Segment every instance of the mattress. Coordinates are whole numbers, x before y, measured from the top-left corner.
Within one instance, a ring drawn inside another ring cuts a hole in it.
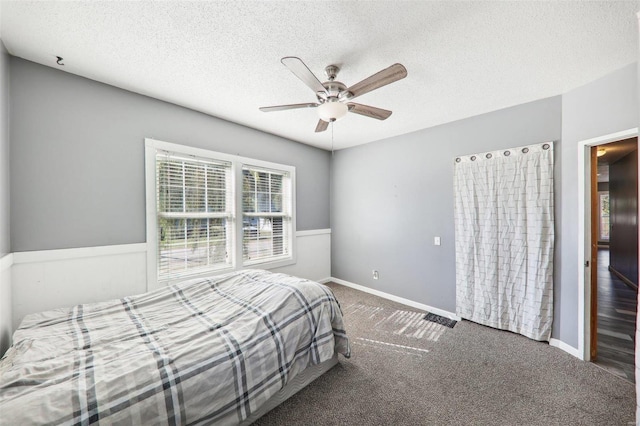
[[[14,337],[14,343],[0,363],[0,424],[85,424],[97,422],[113,424],[240,424],[263,414],[265,405],[307,368],[331,363],[335,353],[351,355],[338,302],[329,288],[317,283],[285,275],[256,270],[246,270],[229,274],[184,282],[141,295],[100,303],[81,305],[26,316]]]

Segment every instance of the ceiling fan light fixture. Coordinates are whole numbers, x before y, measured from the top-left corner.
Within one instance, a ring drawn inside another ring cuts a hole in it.
[[[329,122],[341,119],[346,115],[348,111],[348,107],[347,105],[337,101],[328,101],[318,106],[318,113],[320,117],[323,121]]]

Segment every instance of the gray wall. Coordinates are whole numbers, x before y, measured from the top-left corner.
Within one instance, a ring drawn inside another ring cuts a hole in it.
[[[10,65],[11,95],[11,252],[135,243],[145,242],[144,137],[296,166],[297,186],[297,230],[329,228],[328,200],[330,156],[328,152],[140,95],[17,58],[11,57]]]
[[[566,93],[562,98],[562,165],[561,188],[562,197],[557,197],[556,222],[560,221],[562,230],[561,245],[557,251],[561,260],[556,267],[556,274],[560,274],[561,288],[555,302],[561,304],[561,311],[556,310],[554,321],[554,337],[574,347],[578,347],[578,273],[583,273],[583,266],[578,264],[578,171],[577,167],[578,143],[584,140],[620,131],[638,127],[638,83],[637,64],[631,64],[598,80]]]
[[[9,56],[0,39],[0,260],[10,251],[10,220],[9,213],[10,209],[9,172],[9,98]],[[10,346],[12,330],[11,324],[12,318],[12,298],[10,276],[10,268],[4,270],[0,266],[0,356],[5,353],[6,349]]]
[[[579,141],[632,128],[638,127],[637,64],[631,64],[596,81],[571,91],[564,95],[510,108],[355,148],[339,151],[335,154],[334,175],[332,186],[332,276],[450,311],[455,311],[455,266],[453,204],[453,159],[456,155],[480,152],[551,140],[555,140],[555,195],[556,233],[554,265],[554,324],[552,336],[574,347],[578,347],[578,275],[577,218],[578,204],[577,147]],[[433,236],[442,236],[442,247],[433,246]],[[380,270],[380,279],[376,281],[371,278],[371,269]]]
[[[453,161],[456,156],[549,141],[559,141],[561,136],[561,99],[559,96],[486,114],[370,144],[340,151],[335,154],[332,190],[332,276],[449,311],[455,312],[455,257],[453,207]],[[380,280],[372,280],[372,269],[380,270]],[[442,238],[442,246],[433,246],[434,235]],[[556,176],[560,169],[560,164],[556,163]],[[559,151],[561,147],[557,143],[554,150]]]
[[[9,180],[10,176],[9,149],[9,56],[1,40],[0,41],[0,258],[4,255],[10,252],[10,215]]]

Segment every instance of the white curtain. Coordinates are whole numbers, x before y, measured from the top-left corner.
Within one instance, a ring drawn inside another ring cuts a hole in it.
[[[485,325],[522,334],[532,339],[549,341],[551,332],[553,315],[553,249],[554,239],[553,204],[553,143],[535,145],[455,158],[454,167],[457,313],[460,317]]]

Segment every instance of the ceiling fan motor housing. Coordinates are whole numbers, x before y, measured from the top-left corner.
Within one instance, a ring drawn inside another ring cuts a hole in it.
[[[330,65],[325,68],[325,74],[327,75],[328,81],[323,82],[322,84],[326,92],[316,92],[317,99],[321,104],[328,101],[333,102],[338,101],[342,102],[346,101],[353,96],[347,89],[347,86],[341,82],[335,80],[340,69],[337,65]]]
[[[348,93],[346,85],[341,82],[337,81],[327,81],[321,84],[326,88],[326,92],[317,92],[316,94],[318,99],[320,103],[322,103],[333,98],[341,101],[344,99],[349,99],[343,97],[345,93]]]

